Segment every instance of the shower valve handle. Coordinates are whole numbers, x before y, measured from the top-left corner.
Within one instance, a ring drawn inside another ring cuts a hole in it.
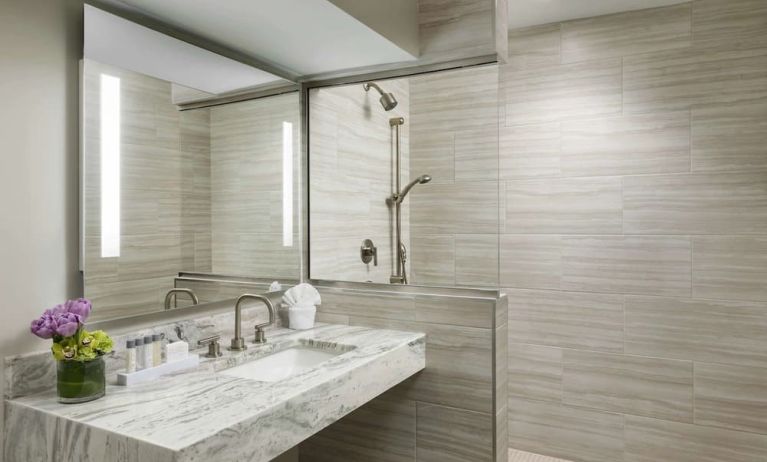
[[[374,266],[378,266],[377,253],[377,248],[370,239],[365,239],[362,244],[360,248],[360,256],[363,263],[369,264],[372,259]]]

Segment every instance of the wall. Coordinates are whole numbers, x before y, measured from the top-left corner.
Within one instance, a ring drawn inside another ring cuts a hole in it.
[[[181,112],[171,103],[171,83],[90,60],[85,60],[83,68],[83,163],[85,232],[84,245],[84,271],[85,295],[99,308],[93,316],[103,319],[158,310],[179,271],[211,272],[211,177],[210,158],[211,144],[210,113],[207,108]],[[120,142],[120,256],[106,258],[101,257],[101,192],[100,77],[101,73],[120,78]]]
[[[394,137],[388,119],[395,117],[405,117],[405,123],[401,128],[402,187],[409,181],[408,165],[410,120],[409,101],[409,84],[407,79],[378,81],[384,91],[395,94],[398,104],[392,111],[385,111],[379,103],[379,94],[373,89],[366,93],[361,84],[315,89],[309,93],[310,116],[309,133],[311,148],[309,156],[310,170],[310,252],[311,278],[318,279],[387,283],[394,269],[393,214],[385,200],[394,193]],[[370,238],[378,248],[378,265],[361,263],[360,248],[364,239]],[[410,248],[408,227],[409,205],[407,200],[402,207],[403,242]]]
[[[0,66],[3,70],[0,94],[4,103],[0,112],[0,137],[4,142],[0,159],[0,209],[3,217],[0,221],[0,258],[4,262],[0,271],[0,304],[5,332],[0,341],[0,357],[46,348],[48,343],[33,338],[28,332],[28,323],[44,309],[79,293],[77,248],[78,232],[77,204],[78,200],[78,126],[77,119],[79,74],[78,63],[82,50],[82,2],[74,0],[7,0],[0,3],[0,43],[6,44],[0,52]]]
[[[767,250],[767,2],[747,0],[702,0],[677,6],[581,20],[512,32],[509,39],[510,63],[501,69],[506,108],[501,134],[500,177],[505,188],[500,281],[509,297],[509,434],[511,447],[579,461],[757,461],[767,457]]]
[[[496,19],[495,14],[496,0],[418,0],[420,62],[441,62],[476,56],[496,54],[496,42],[495,37]],[[499,21],[500,30],[505,30],[505,22]],[[506,2],[496,2],[503,8]],[[501,14],[505,15],[506,9],[501,9]]]
[[[498,179],[498,66],[491,65],[410,77],[411,100],[410,169],[413,175],[430,174],[433,181],[413,190],[410,200],[410,211],[412,283],[430,285],[484,287],[498,287],[499,184]]]
[[[322,302],[318,316],[318,321],[427,333],[426,369],[317,434],[300,445],[300,461],[305,462],[332,462],[346,460],[428,462],[489,461],[506,461],[506,444],[503,432],[499,436],[500,442],[495,449],[496,430],[503,427],[505,420],[505,349],[496,347],[494,338],[504,345],[506,337],[506,300],[493,291],[450,296],[436,294],[400,293],[321,288]]]
[[[299,104],[297,92],[260,99],[217,106],[210,108],[210,161],[212,218],[212,272],[216,274],[293,279],[298,278],[300,257],[298,235],[299,199],[298,188],[300,153],[298,138],[299,130]],[[292,123],[293,160],[292,165],[292,245],[283,245],[283,122]]]

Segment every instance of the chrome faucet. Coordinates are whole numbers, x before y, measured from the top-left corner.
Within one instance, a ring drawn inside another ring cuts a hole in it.
[[[241,305],[244,300],[251,299],[260,300],[267,306],[269,313],[269,321],[255,326],[255,343],[265,343],[266,339],[264,333],[263,328],[274,324],[276,315],[274,306],[270,300],[266,296],[254,294],[242,294],[237,300],[235,304],[235,320],[234,339],[232,337],[230,349],[234,351],[242,351],[247,349],[242,333],[241,326]]]
[[[174,296],[179,293],[184,293],[189,295],[192,299],[194,305],[199,304],[199,300],[198,298],[191,289],[183,288],[175,288],[168,291],[165,297],[164,304],[164,309],[169,311],[170,307],[170,303]]]

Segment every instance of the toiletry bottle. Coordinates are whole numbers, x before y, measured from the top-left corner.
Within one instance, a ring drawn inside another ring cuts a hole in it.
[[[125,368],[127,373],[136,372],[136,351],[135,344],[134,340],[128,340],[126,343]]]
[[[162,365],[162,340],[163,334],[155,334],[152,336],[153,366],[156,367]]]
[[[144,360],[145,368],[150,368],[154,366],[153,361],[153,346],[152,348],[153,339],[151,335],[143,337],[144,349]]]
[[[142,370],[146,368],[146,364],[144,360],[145,356],[144,352],[145,348],[143,338],[138,338],[134,340],[136,352],[136,370]]]

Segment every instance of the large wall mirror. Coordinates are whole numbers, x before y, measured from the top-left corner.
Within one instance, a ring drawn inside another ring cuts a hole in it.
[[[297,235],[299,218],[300,116],[297,91],[272,91],[272,96],[247,97],[263,85],[291,87],[273,76],[201,50],[172,50],[173,59],[163,62],[161,53],[144,51],[138,54],[123,50],[100,50],[99,28],[108,28],[110,34],[147,33],[139,26],[87,6],[86,17],[86,50],[82,68],[82,147],[81,151],[82,231],[82,263],[85,296],[93,300],[101,319],[130,316],[165,309],[165,295],[176,286],[179,274],[289,281],[299,279],[300,243]],[[173,307],[191,304],[191,299],[182,294],[174,300]],[[183,68],[177,68],[179,53],[192,53]],[[134,45],[147,37],[125,39]],[[108,40],[112,46],[126,41]]]
[[[494,287],[499,286],[498,243],[503,193],[499,179],[499,129],[498,67],[487,65],[390,79],[315,88],[309,89],[309,199],[310,275],[312,279],[441,286]]]

